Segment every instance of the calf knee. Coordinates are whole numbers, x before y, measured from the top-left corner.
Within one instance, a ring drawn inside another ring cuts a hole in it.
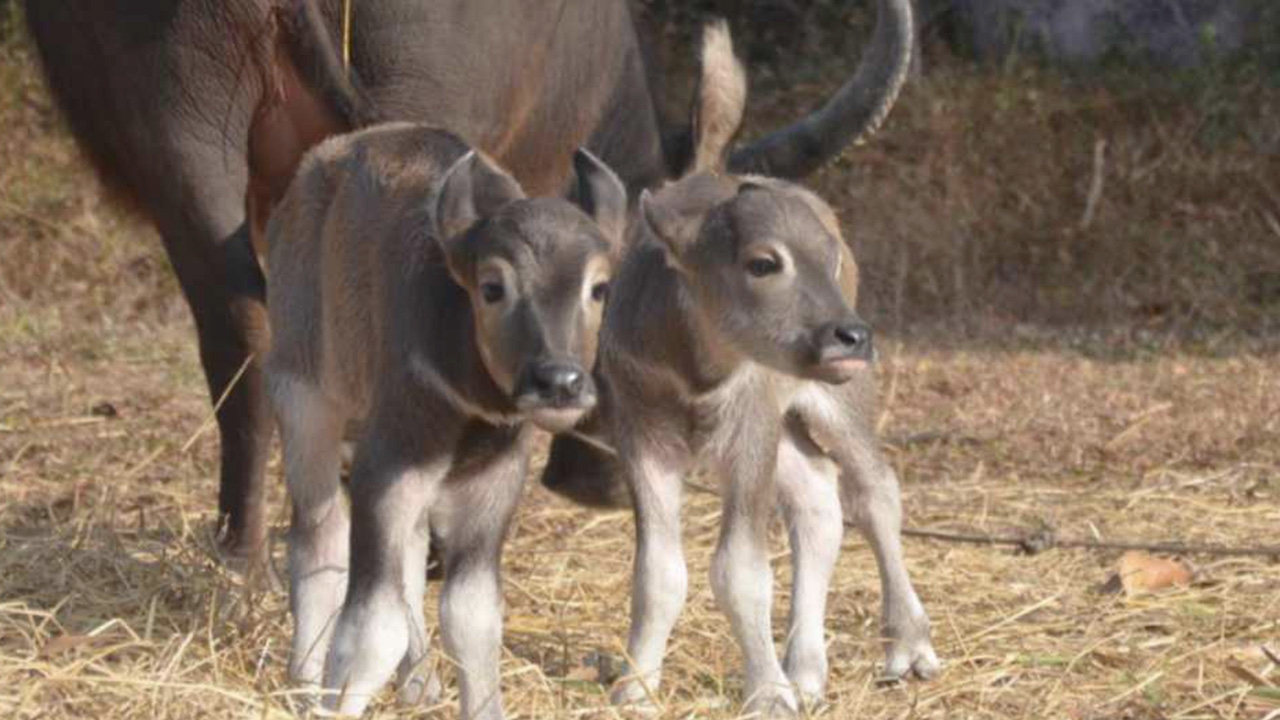
[[[745,542],[730,541],[722,544],[714,556],[711,567],[710,580],[717,603],[722,611],[728,612],[735,607],[771,602],[772,590],[772,575],[767,555],[767,549],[758,549]]]
[[[896,476],[891,472],[887,472],[880,481],[872,483],[860,482],[850,488],[848,483],[843,483],[844,510],[850,521],[860,529],[864,529],[874,522],[881,525],[887,524],[895,527],[900,524],[902,515],[900,494]]]

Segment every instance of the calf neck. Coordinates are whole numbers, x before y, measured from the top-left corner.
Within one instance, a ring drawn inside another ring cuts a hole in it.
[[[270,318],[276,333],[267,364],[270,390],[284,440],[285,472],[293,505],[289,557],[294,634],[290,668],[294,679],[328,689],[327,705],[344,713],[359,713],[387,680],[398,671],[402,700],[424,695],[426,635],[422,627],[425,566],[431,536],[443,539],[446,574],[440,601],[441,639],[458,668],[464,718],[501,718],[498,677],[501,630],[498,567],[501,545],[524,478],[528,455],[528,421],[554,432],[568,427],[595,405],[597,394],[591,375],[606,286],[626,207],[625,191],[613,173],[585,152],[577,154],[578,202],[525,198],[517,182],[448,133],[417,125],[392,124],[329,140],[308,155],[269,226]],[[340,499],[339,449],[348,420],[362,421],[350,483],[350,517]]]

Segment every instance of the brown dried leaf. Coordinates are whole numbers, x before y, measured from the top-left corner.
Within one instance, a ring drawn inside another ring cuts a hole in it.
[[[96,638],[90,635],[74,634],[64,635],[52,639],[40,649],[39,654],[42,658],[51,658],[72,650],[82,645],[93,643]]]
[[[1181,586],[1189,585],[1192,579],[1192,573],[1185,565],[1177,561],[1156,557],[1140,551],[1128,551],[1120,559],[1118,565],[1118,573],[1125,593],[1130,596],[1157,590],[1174,585]]]

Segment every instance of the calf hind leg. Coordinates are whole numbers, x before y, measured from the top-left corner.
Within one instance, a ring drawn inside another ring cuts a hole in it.
[[[420,521],[412,529],[406,540],[403,557],[401,582],[407,609],[408,648],[397,670],[397,698],[402,704],[409,705],[434,702],[439,696],[441,689],[438,678],[426,664],[428,652],[428,638],[425,626],[425,597],[428,574],[428,559],[440,549],[432,543],[429,525]],[[429,520],[425,515],[422,520]]]
[[[317,389],[301,380],[278,378],[272,384],[272,396],[282,434],[285,474],[292,504],[292,517],[289,538],[290,601],[294,624],[290,669],[291,679],[311,686],[320,683],[334,623],[346,593],[350,523],[341,493],[339,477],[343,416]]]

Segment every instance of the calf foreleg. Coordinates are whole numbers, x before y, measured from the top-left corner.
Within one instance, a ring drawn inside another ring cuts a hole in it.
[[[883,631],[886,645],[885,675],[890,678],[902,678],[912,674],[924,680],[933,677],[939,669],[939,663],[931,643],[928,617],[912,585],[905,566],[901,541],[901,506],[897,476],[876,452],[853,453],[852,462],[844,467],[841,477],[841,490],[851,519],[870,545],[876,559],[881,578]]]
[[[426,512],[450,464],[453,443],[449,433],[409,419],[397,418],[383,422],[373,421],[357,449],[351,482],[352,508],[351,545],[352,568],[347,596],[337,623],[325,671],[325,689],[334,694],[326,699],[326,706],[343,714],[359,715],[422,637],[421,579],[424,575],[430,533]]]
[[[681,486],[683,467],[661,459],[661,454],[641,440],[637,443],[628,441],[625,446],[624,464],[633,495],[637,542],[632,581],[631,624],[628,643],[629,665],[625,676],[613,691],[612,699],[615,704],[652,705],[661,678],[662,666],[668,639],[685,601],[688,581],[681,539]]]
[[[721,523],[721,533],[711,568],[711,583],[718,606],[728,617],[744,656],[746,709],[766,715],[791,714],[799,710],[795,694],[778,660],[772,637],[771,619],[773,576],[769,561],[768,530],[776,502],[774,473],[779,439],[776,426],[743,416],[742,424],[757,423],[752,432],[739,432],[722,458],[722,469],[727,480]]]
[[[522,443],[513,443],[500,457],[491,462],[483,473],[457,481],[451,480],[432,516],[432,522],[444,540],[445,577],[440,598],[441,636],[446,653],[456,663],[460,694],[461,717],[467,720],[500,720],[503,716],[500,688],[503,601],[500,580],[501,553],[507,530],[520,496],[527,467],[527,456]]]
[[[804,423],[840,466],[840,491],[844,512],[869,543],[877,562],[882,588],[882,616],[886,655],[885,676],[898,679],[912,674],[924,679],[934,676],[940,667],[930,640],[929,620],[908,576],[904,560],[901,539],[902,514],[898,478],[880,454],[871,421],[867,387],[857,384],[870,382],[868,377],[808,398],[800,407]]]
[[[837,483],[838,469],[803,433],[788,427],[780,444],[777,466],[777,485],[784,517],[788,526],[793,568],[793,582],[784,669],[805,703],[811,706],[821,701],[825,688],[828,669],[824,632],[824,623],[829,585],[840,550],[844,530]]]

